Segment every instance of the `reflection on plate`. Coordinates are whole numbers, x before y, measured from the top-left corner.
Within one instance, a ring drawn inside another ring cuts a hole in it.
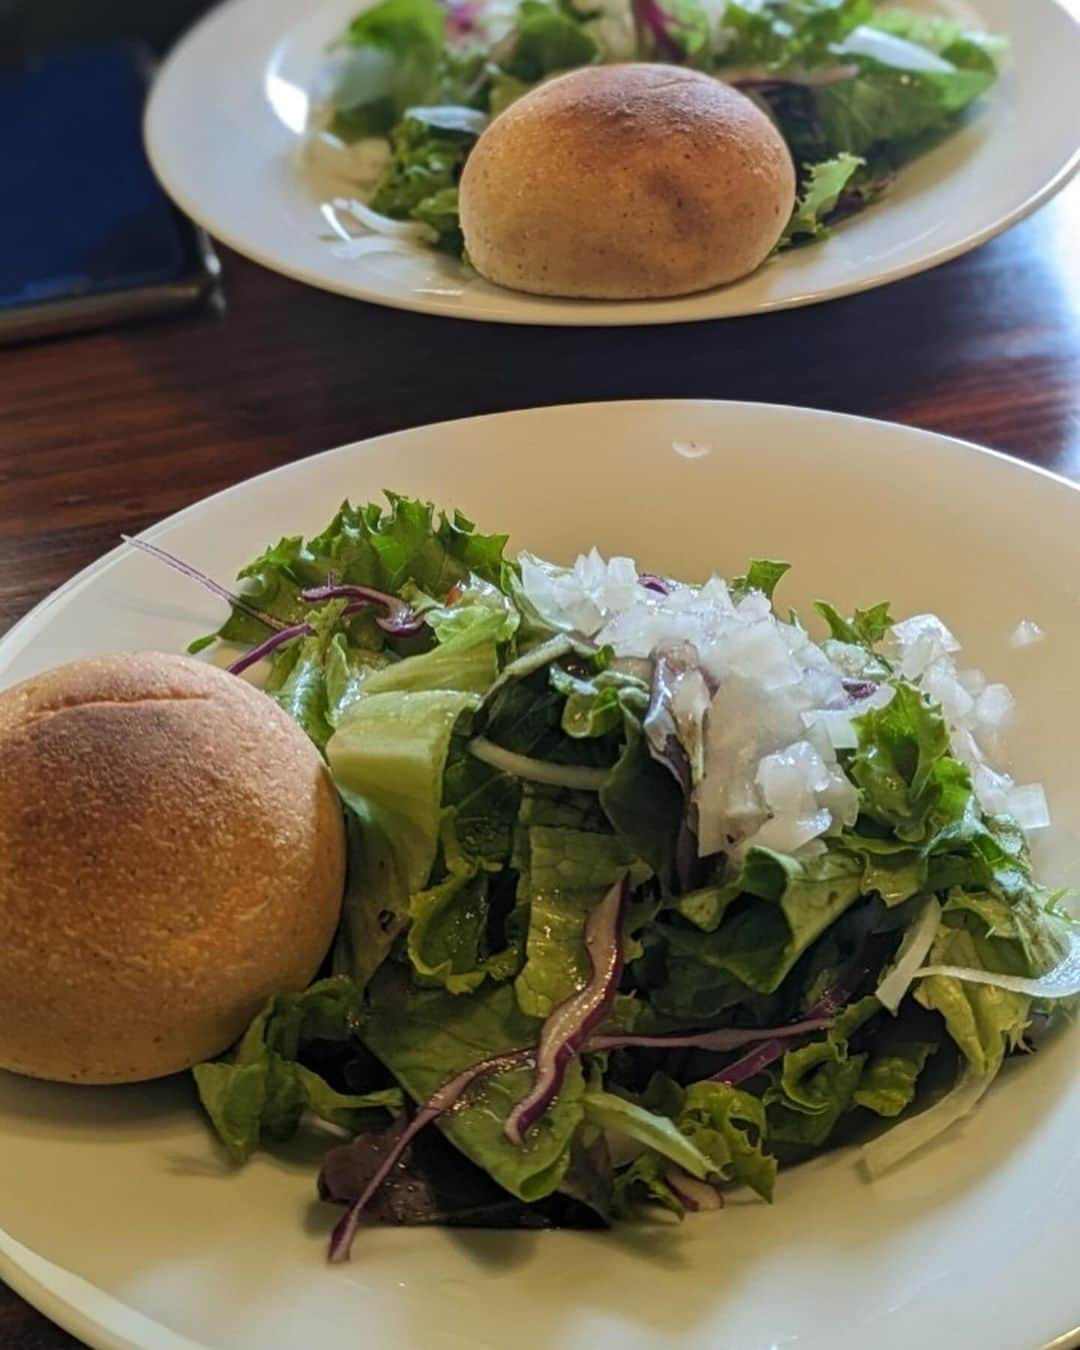
[[[215,1350],[427,1345],[439,1350],[512,1344],[524,1350],[643,1350],[796,1345],[813,1350],[899,1350],[917,1341],[934,1350],[1044,1346],[1077,1320],[1073,1253],[1080,1230],[1074,1199],[1080,1179],[1080,1096],[1074,1028],[1010,1071],[962,1130],[874,1184],[865,1183],[843,1151],[785,1174],[776,1208],[736,1196],[726,1211],[675,1228],[626,1229],[617,1235],[380,1231],[369,1234],[348,1268],[327,1268],[322,1252],[334,1213],[314,1203],[311,1140],[231,1174],[215,1153],[184,1081],[120,1090],[75,1089],[0,1077],[0,1275],[95,1346],[174,1347],[140,1318]],[[164,547],[223,578],[280,532],[318,529],[343,497],[372,498],[385,486],[460,505],[474,518],[508,527],[516,545],[566,560],[586,541],[680,576],[732,569],[752,554],[784,555],[794,563],[789,600],[801,608],[818,592],[851,606],[890,596],[899,610],[937,609],[950,616],[971,660],[1003,677],[1016,691],[1022,718],[1014,736],[1016,777],[1045,781],[1056,824],[1039,864],[1052,881],[1080,872],[1080,784],[1074,770],[1080,720],[1070,688],[1080,652],[1080,600],[1072,583],[1080,494],[1068,484],[986,452],[908,429],[818,413],[750,405],[659,402],[556,408],[423,428],[310,458],[205,501],[150,532]],[[0,642],[0,683],[10,684],[48,666],[105,649],[177,648],[216,620],[216,601],[127,548],[112,553],[48,600]],[[1009,644],[1020,619],[1038,623],[1046,639],[1024,648]],[[490,469],[497,457],[513,460],[512,488]]]

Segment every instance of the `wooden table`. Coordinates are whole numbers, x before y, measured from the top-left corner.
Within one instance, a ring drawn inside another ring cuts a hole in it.
[[[225,252],[226,309],[28,347],[0,355],[0,632],[70,575],[131,533],[230,483],[334,445],[426,422],[530,405],[641,397],[729,398],[800,404],[904,422],[987,444],[1080,480],[1080,181],[1031,220],[965,258],[917,278],[827,306],[710,324],[614,330],[519,329],[455,322],[381,309],[304,288]],[[0,1346],[5,1350],[52,1350],[76,1344],[0,1286]]]

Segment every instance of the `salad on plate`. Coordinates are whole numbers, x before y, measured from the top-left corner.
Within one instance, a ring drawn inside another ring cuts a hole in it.
[[[859,0],[495,0],[380,0],[357,16],[337,42],[321,80],[304,156],[318,183],[332,189],[323,209],[339,237],[373,232],[462,256],[464,243],[458,214],[458,185],[468,154],[489,122],[531,89],[557,75],[592,64],[645,61],[689,65],[743,90],[775,121],[790,149],[798,177],[798,198],[778,249],[825,238],[832,225],[878,201],[903,165],[956,128],[965,111],[995,84],[1005,40],[950,19]]]
[[[150,544],[132,541],[233,602],[224,627],[192,645],[239,644],[231,670],[265,669],[264,687],[324,752],[347,822],[350,847],[345,902],[332,958],[309,989],[275,995],[230,1054],[193,1070],[204,1108],[233,1161],[282,1143],[311,1121],[330,1132],[318,1193],[344,1208],[330,1247],[335,1260],[347,1256],[361,1223],[604,1227],[620,1219],[718,1209],[733,1185],[772,1201],[780,1169],[848,1142],[867,1178],[891,1168],[972,1110],[1004,1065],[1080,993],[1080,937],[1065,897],[1033,877],[1027,840],[1050,822],[1042,787],[1016,783],[1000,765],[1014,700],[1006,687],[963,665],[954,633],[934,614],[894,617],[884,602],[848,615],[822,600],[806,615],[782,606],[783,562],[751,561],[742,575],[679,580],[591,550],[566,567],[525,553],[508,560],[505,536],[479,534],[467,518],[388,492],[388,504],[344,505],[320,536],[284,538],[246,566],[235,593]]]

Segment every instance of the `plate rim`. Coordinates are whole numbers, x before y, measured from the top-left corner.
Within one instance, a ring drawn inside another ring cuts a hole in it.
[[[793,295],[761,301],[747,308],[719,314],[667,312],[668,308],[711,292],[705,291],[688,296],[641,301],[596,301],[561,298],[559,310],[538,309],[536,314],[528,313],[528,301],[542,298],[511,291],[526,307],[521,311],[487,313],[467,304],[461,308],[435,304],[409,290],[382,293],[367,287],[362,290],[344,290],[327,276],[315,276],[300,266],[278,260],[230,230],[222,230],[204,216],[197,201],[170,176],[162,154],[165,120],[160,112],[163,85],[218,24],[226,25],[234,15],[256,5],[259,0],[225,0],[196,22],[174,46],[157,71],[142,116],[143,140],[154,175],[180,209],[234,252],[290,280],[345,299],[438,318],[521,327],[629,327],[711,322],[744,318],[821,304],[888,286],[933,269],[974,250],[1022,222],[1061,192],[1080,170],[1080,143],[1046,183],[996,220],[919,258],[884,268],[871,280],[850,278],[821,292],[801,290]],[[1037,0],[1072,26],[1080,53],[1080,14],[1074,14],[1064,0]],[[619,312],[620,303],[647,311],[632,317]],[[582,306],[565,313],[566,305]]]
[[[704,407],[725,409],[752,410],[753,415],[782,413],[896,429],[915,438],[948,443],[951,453],[965,453],[981,459],[986,457],[1017,473],[1038,477],[1074,493],[1080,493],[1080,483],[1054,470],[1022,460],[1007,452],[972,440],[890,419],[774,401],[677,397],[673,398],[604,399],[548,404],[536,404],[415,424],[314,451],[247,477],[201,497],[137,532],[134,537],[150,541],[203,507],[269,478],[303,471],[310,462],[363,449],[377,442],[441,432],[445,428],[464,424],[549,414],[568,414],[616,407],[626,409],[663,405],[674,408]],[[52,589],[0,635],[0,689],[3,685],[4,657],[17,638],[23,643],[23,629],[78,587],[123,557],[131,546],[122,540]]]

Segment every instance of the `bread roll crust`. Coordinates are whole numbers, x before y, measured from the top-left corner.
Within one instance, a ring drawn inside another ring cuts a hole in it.
[[[341,807],[319,754],[292,720],[264,694],[220,669],[175,655],[140,653],[109,656],[61,667],[0,695],[0,1066],[38,1077],[84,1083],[128,1082],[170,1074],[221,1051],[237,1038],[264,1000],[278,989],[301,989],[315,973],[333,937],[345,878]]]
[[[482,135],[466,163],[460,186],[461,222],[470,259],[480,273],[496,283],[532,293],[586,298],[619,299],[677,296],[728,282],[753,271],[770,254],[791,214],[795,197],[795,171],[785,140],[766,115],[741,93],[702,73],[668,65],[632,64],[584,68],[543,84],[510,106]]]

